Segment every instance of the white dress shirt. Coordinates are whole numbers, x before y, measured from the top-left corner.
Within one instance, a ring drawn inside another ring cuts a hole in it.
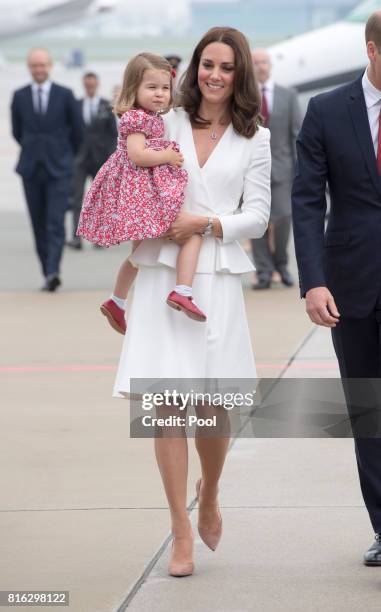
[[[86,96],[83,100],[83,119],[85,123],[89,125],[98,112],[99,103],[100,99],[98,96],[90,97]]]
[[[381,107],[381,91],[376,88],[370,81],[367,72],[368,68],[367,67],[362,79],[362,83],[370,128],[376,157],[377,157],[379,124],[379,118]]]
[[[274,82],[271,78],[266,81],[267,82],[261,83],[259,83],[260,90],[262,95],[262,93],[263,89],[265,89],[265,93],[267,102],[268,110],[269,114],[271,114],[273,110],[274,96]]]
[[[39,90],[41,87],[42,107],[42,112],[46,113],[48,105],[49,98],[52,82],[48,79],[40,84],[34,81],[31,83],[32,90],[33,104],[35,112],[39,113]]]

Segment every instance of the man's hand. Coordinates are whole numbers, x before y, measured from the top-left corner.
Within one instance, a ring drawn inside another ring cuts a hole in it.
[[[315,287],[306,292],[306,310],[311,321],[318,325],[332,328],[335,327],[339,320],[340,315],[338,311],[333,297],[327,287]]]

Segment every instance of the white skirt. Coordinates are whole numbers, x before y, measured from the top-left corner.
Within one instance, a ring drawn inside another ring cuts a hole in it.
[[[113,393],[114,397],[126,397],[130,392],[130,379],[252,379],[257,377],[246,314],[241,279],[241,275],[217,272],[195,274],[193,285],[193,297],[196,304],[207,316],[207,322],[197,322],[187,317],[184,313],[170,308],[166,303],[167,295],[174,289],[176,282],[176,269],[160,265],[156,266],[140,266],[136,280],[134,293]]]

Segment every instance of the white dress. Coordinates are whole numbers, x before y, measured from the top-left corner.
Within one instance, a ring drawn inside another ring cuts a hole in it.
[[[114,387],[114,397],[127,397],[130,391],[130,379],[255,379],[256,371],[245,309],[240,275],[255,269],[239,243],[241,239],[262,237],[267,227],[270,211],[270,182],[271,162],[269,130],[261,127],[251,139],[236,134],[231,123],[203,167],[199,168],[190,121],[186,112],[179,108],[164,115],[166,138],[178,142],[185,161],[183,167],[189,172],[183,210],[195,214],[220,218],[224,238],[204,237],[193,285],[193,295],[195,302],[208,317],[205,323],[196,322],[168,306],[165,300],[176,283],[176,261],[179,248],[174,242],[160,239],[142,241],[131,259],[139,268],[125,337]],[[243,198],[242,207],[238,210],[241,194]]]

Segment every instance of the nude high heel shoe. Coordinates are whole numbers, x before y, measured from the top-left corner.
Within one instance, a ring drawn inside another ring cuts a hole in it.
[[[194,570],[194,565],[193,561],[176,561],[173,559],[174,553],[174,547],[175,541],[181,539],[174,536],[172,542],[172,557],[169,564],[168,571],[169,575],[176,577],[182,577],[192,575]],[[192,539],[192,545],[193,543],[193,537]]]
[[[218,514],[219,518],[217,524],[211,528],[202,526],[199,520],[198,525],[198,531],[200,536],[203,541],[211,550],[215,551],[220,540],[222,533],[222,517],[220,512],[218,508]],[[196,484],[196,491],[197,499],[200,505],[200,499],[201,477]]]

